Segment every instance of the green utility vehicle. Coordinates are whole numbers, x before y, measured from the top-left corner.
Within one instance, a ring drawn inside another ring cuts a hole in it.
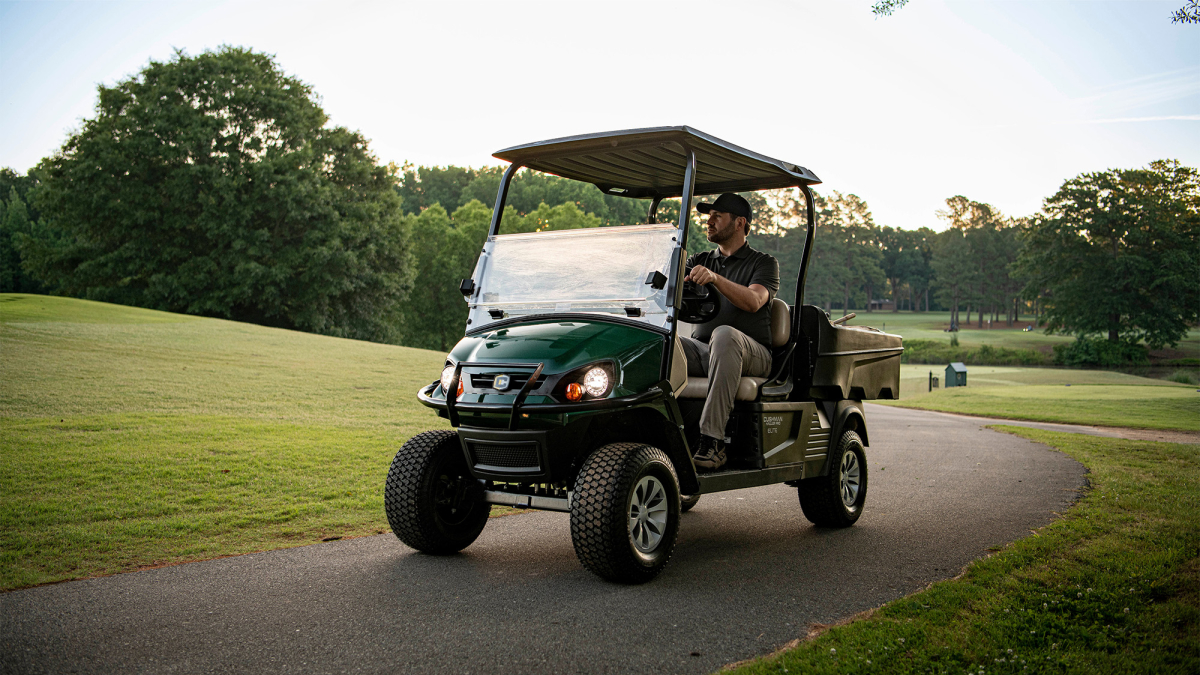
[[[704,494],[778,483],[796,486],[804,516],[820,527],[846,527],[858,520],[867,494],[867,429],[862,400],[898,398],[901,337],[866,328],[840,325],[815,306],[801,305],[815,227],[812,185],[821,182],[809,169],[754,153],[687,127],[665,127],[584,135],[517,146],[494,155],[511,163],[502,178],[487,240],[471,278],[461,283],[469,308],[465,336],[448,356],[440,379],[422,388],[417,396],[456,429],[422,432],[403,445],[392,462],[383,495],[391,530],[407,545],[430,554],[452,554],[471,544],[482,532],[493,504],[569,513],[573,546],[583,566],[607,580],[642,583],[658,575],[672,554],[682,514]],[[767,378],[742,377],[726,433],[729,462],[720,472],[699,473],[692,461],[708,379],[689,377],[678,334],[714,317],[723,299],[716,291],[684,282],[690,210],[693,196],[798,187],[807,202],[807,234],[793,303],[772,299],[773,366]],[[504,234],[501,220],[511,179],[521,167],[594,184],[606,194],[648,201],[647,223],[643,225]],[[677,223],[657,223],[660,201],[679,198],[681,207]]]

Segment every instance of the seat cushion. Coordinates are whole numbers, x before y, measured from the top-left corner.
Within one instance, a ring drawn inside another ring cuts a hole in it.
[[[771,305],[771,342],[773,347],[777,348],[785,346],[789,342],[791,330],[791,320],[790,311],[787,304],[779,298],[775,298],[770,301]]]
[[[681,398],[707,398],[709,387],[709,378],[689,376],[683,390],[676,397]],[[768,378],[752,377],[741,377],[735,396],[735,400],[752,401],[756,399],[758,387]]]
[[[687,366],[686,355],[683,349],[680,337],[677,335],[674,342],[674,352],[672,356],[672,363],[669,381],[672,391],[677,398],[680,397],[682,389],[687,385]]]

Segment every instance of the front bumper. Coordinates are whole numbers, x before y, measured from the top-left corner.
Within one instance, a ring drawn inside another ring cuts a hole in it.
[[[435,381],[419,390],[417,395],[420,402],[425,405],[448,415],[453,426],[458,426],[457,413],[492,413],[512,416],[515,410],[522,414],[559,414],[607,410],[638,405],[654,401],[665,396],[661,388],[654,388],[639,394],[623,397],[599,399],[576,403],[530,404],[521,404],[520,399],[512,404],[496,403],[464,403],[454,402],[452,406],[444,399],[431,397],[440,383]],[[455,414],[450,415],[451,407]]]
[[[637,395],[567,404],[556,403],[519,405],[519,401],[512,403],[455,403],[431,396],[440,384],[435,382],[422,388],[418,393],[419,402],[449,417],[457,431],[468,466],[476,478],[498,482],[547,484],[568,483],[573,479],[579,450],[588,446],[589,432],[593,423],[603,424],[608,417],[605,413],[654,402],[664,397],[663,389],[656,387]],[[490,414],[494,426],[471,426],[469,421],[460,425],[459,413],[465,415]],[[548,424],[546,415],[558,415],[557,421]],[[508,429],[499,421],[505,418],[511,420]],[[522,418],[527,428],[515,428]],[[524,419],[525,415],[538,416],[536,420]]]

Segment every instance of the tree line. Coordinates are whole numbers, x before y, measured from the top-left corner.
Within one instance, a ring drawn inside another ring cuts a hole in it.
[[[227,47],[193,57],[180,52],[111,87],[100,85],[95,115],[26,175],[0,170],[0,291],[52,293],[446,351],[461,337],[467,313],[457,283],[470,274],[483,243],[503,167],[429,167],[380,163],[359,133],[330,125],[310,87],[281,71],[272,56],[239,48]],[[1196,170],[1163,160],[1142,169],[1103,171],[1072,178],[1031,218],[1008,218],[992,206],[955,195],[937,215],[945,227],[910,230],[878,225],[863,198],[835,191],[816,194],[817,228],[804,301],[832,310],[950,311],[953,324],[1016,319],[1032,311],[1053,332],[1106,336],[1113,343],[1175,344],[1200,308],[1200,194]],[[645,222],[649,202],[605,195],[595,186],[522,170],[509,188],[504,232],[626,225]],[[792,302],[804,242],[805,204],[795,189],[745,194],[755,209],[751,244],[778,257],[783,275],[779,296]],[[659,222],[676,222],[682,204],[677,198],[659,205]],[[701,222],[693,220],[688,250],[708,249]]]

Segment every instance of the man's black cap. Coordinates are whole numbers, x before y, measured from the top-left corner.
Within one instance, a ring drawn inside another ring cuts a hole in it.
[[[723,193],[712,204],[704,203],[700,203],[696,205],[696,210],[701,213],[707,214],[714,210],[746,218],[747,222],[752,221],[752,213],[751,208],[747,200],[740,196],[734,193]]]

